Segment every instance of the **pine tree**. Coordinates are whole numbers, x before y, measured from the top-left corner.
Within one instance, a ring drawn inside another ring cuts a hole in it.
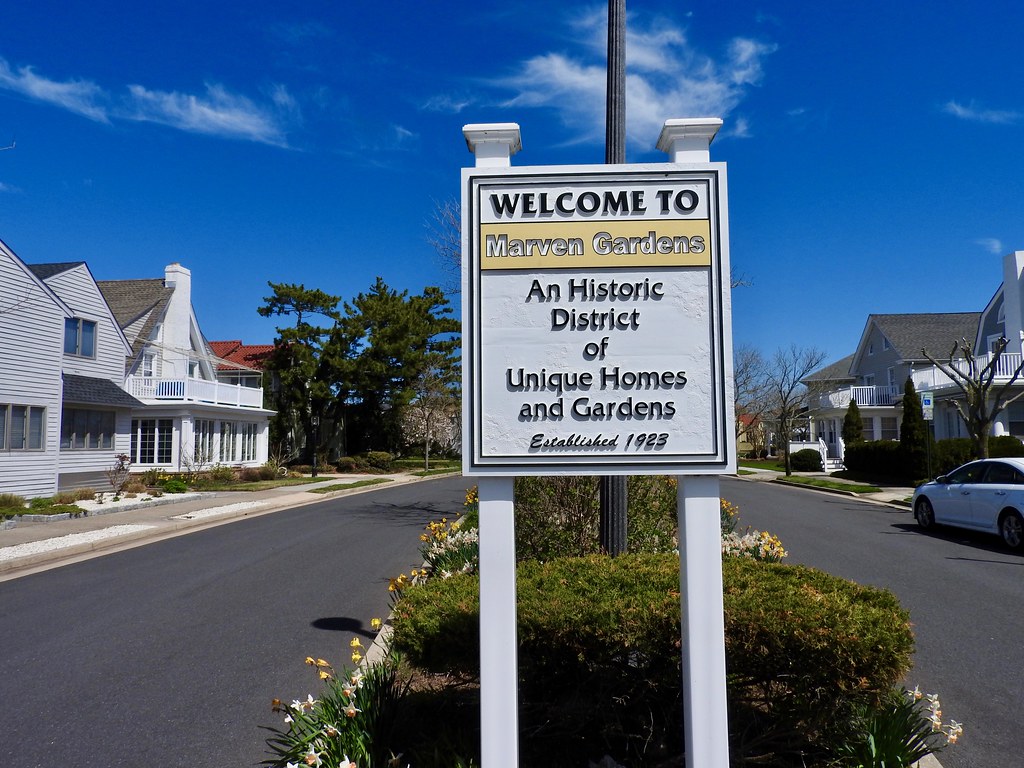
[[[843,441],[847,445],[863,440],[863,423],[858,406],[855,399],[851,399],[843,423],[841,433]]]
[[[903,410],[900,432],[901,451],[904,461],[904,469],[907,479],[914,481],[926,478],[928,473],[927,462],[929,443],[931,436],[929,427],[924,419],[921,401],[909,376],[905,384],[902,404]]]

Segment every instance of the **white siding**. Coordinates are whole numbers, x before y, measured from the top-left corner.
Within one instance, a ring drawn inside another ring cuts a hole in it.
[[[131,352],[122,339],[119,329],[91,275],[84,264],[47,279],[46,283],[73,311],[76,317],[97,322],[97,332],[95,358],[72,355],[63,355],[63,371],[68,373],[111,380],[121,387],[124,382],[124,358]]]
[[[56,487],[62,381],[61,364],[65,312],[49,291],[37,282],[17,258],[0,242],[0,403],[46,407],[44,449],[40,451],[0,451],[0,492],[14,493],[27,497],[52,495]]]

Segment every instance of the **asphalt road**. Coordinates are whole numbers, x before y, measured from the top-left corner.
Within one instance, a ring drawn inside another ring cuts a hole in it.
[[[420,564],[417,539],[427,521],[459,513],[468,482],[458,477],[384,489],[257,517],[13,580],[0,584],[0,698],[4,711],[0,740],[0,765],[15,768],[147,766],[194,768],[255,765],[267,757],[261,725],[278,724],[282,715],[271,713],[270,700],[301,698],[318,689],[314,672],[303,663],[307,654],[345,664],[352,636],[370,638],[369,619],[388,615],[387,579]]]
[[[1024,556],[1007,551],[996,538],[948,528],[925,534],[916,527],[910,511],[773,484],[726,480],[722,486],[722,496],[740,507],[740,524],[777,534],[790,554],[787,562],[809,565],[858,582],[891,589],[910,613],[916,637],[915,663],[906,683],[940,695],[944,717],[965,723],[965,733],[960,743],[938,755],[945,768],[1007,768],[1024,765],[1024,730],[1019,723],[1024,696],[1024,613],[1020,609]]]

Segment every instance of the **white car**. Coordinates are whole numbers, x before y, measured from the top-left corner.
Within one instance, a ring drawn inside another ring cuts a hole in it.
[[[1024,543],[1024,459],[1016,458],[978,460],[964,465],[952,472],[920,486],[915,491],[912,503],[914,515],[919,525],[926,529],[942,524],[998,534],[1007,546],[1015,550],[1021,549]]]

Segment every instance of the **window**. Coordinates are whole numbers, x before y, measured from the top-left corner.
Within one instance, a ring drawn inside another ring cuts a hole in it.
[[[256,457],[257,436],[258,432],[258,425],[254,423],[246,423],[241,426],[241,461],[254,461]]]
[[[231,462],[235,461],[235,445],[236,427],[235,423],[231,422],[222,421],[220,433],[221,437],[219,461],[224,462]]]
[[[994,462],[989,465],[988,469],[982,481],[987,484],[1020,484],[1024,483],[1024,475],[1013,467],[1007,464],[999,462]]]
[[[96,322],[85,320],[78,318],[66,318],[65,323],[65,331],[64,350],[65,354],[87,357],[95,357],[96,331]]]
[[[896,417],[881,417],[881,431],[880,440],[899,440],[898,427],[898,421]]]
[[[200,419],[195,421],[194,432],[194,461],[199,464],[206,464],[213,460],[213,441],[215,429],[215,423],[211,420],[204,420]]]
[[[874,417],[867,417],[862,419],[862,436],[865,441],[871,441],[875,440],[874,429]]]
[[[173,430],[173,419],[132,419],[131,459],[133,463],[144,464],[170,464],[172,460]]]
[[[62,415],[60,447],[64,449],[77,450],[109,450],[113,448],[115,429],[115,416],[114,412],[84,409],[66,408]]]
[[[896,386],[896,375],[894,366],[887,369],[887,381],[889,386],[892,387]]]
[[[0,403],[0,450],[21,451],[27,450],[34,451],[44,450],[45,445],[45,407],[8,404]]]
[[[145,378],[152,378],[154,375],[154,369],[155,355],[152,353],[145,353],[142,357],[140,368],[141,375]]]
[[[867,351],[868,355],[870,356],[874,354],[874,345],[873,343],[869,343]]]
[[[883,336],[882,340],[883,346],[883,351],[886,351],[890,349],[890,343],[887,337]]]

